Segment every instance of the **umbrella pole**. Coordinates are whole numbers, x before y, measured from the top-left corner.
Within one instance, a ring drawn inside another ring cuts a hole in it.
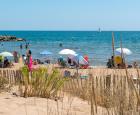
[[[78,61],[77,72],[77,78],[79,74],[79,59],[78,57]]]
[[[114,65],[116,68],[115,59],[115,46],[114,43],[115,45],[114,38],[114,33],[112,31],[112,52]]]
[[[120,43],[121,53],[122,65],[125,61],[125,59],[123,51],[122,42],[122,35],[120,38]]]

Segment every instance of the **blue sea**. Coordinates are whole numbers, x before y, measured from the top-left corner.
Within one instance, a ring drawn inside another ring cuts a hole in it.
[[[52,60],[57,60],[57,59],[60,55],[57,53],[61,50],[65,48],[73,49],[75,51],[79,54],[84,55],[88,55],[89,57],[90,64],[94,66],[102,66],[106,65],[107,60],[111,57],[112,53],[112,32],[110,31],[104,31],[100,32],[96,31],[0,31],[0,35],[8,35],[15,36],[19,38],[23,38],[27,40],[30,44],[30,48],[32,52],[33,58],[43,58],[40,54],[41,51],[47,50],[53,53],[52,57],[51,55]],[[128,63],[132,63],[134,61],[140,62],[140,32],[138,31],[116,31],[114,32],[115,42],[115,48],[119,48],[120,46],[120,38],[122,38],[122,43],[123,47],[128,48],[134,53],[130,56],[126,56],[127,61]],[[19,47],[21,43],[25,46],[25,42],[1,42],[3,45],[0,45],[0,51],[18,51],[24,55],[25,51],[26,50],[20,51],[20,47]],[[63,45],[61,48],[59,45],[61,42]]]

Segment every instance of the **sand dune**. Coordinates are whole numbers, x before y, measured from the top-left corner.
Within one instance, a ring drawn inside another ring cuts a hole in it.
[[[66,115],[69,111],[69,114],[76,115],[89,115],[90,113],[90,106],[87,102],[75,97],[70,99],[66,95],[63,100],[63,102],[61,98],[59,101],[49,100],[51,99],[39,98],[33,97],[27,98],[17,97],[9,93],[4,93],[0,94],[0,106],[1,104],[0,111],[0,115],[57,115]],[[59,108],[57,108],[57,103],[59,106]],[[71,103],[73,104],[70,104]]]

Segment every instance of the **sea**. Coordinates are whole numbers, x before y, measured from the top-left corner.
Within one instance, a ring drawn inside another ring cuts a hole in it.
[[[105,66],[107,62],[107,61],[112,55],[112,31],[100,31],[102,32],[96,31],[0,31],[0,35],[6,35],[15,36],[18,38],[24,38],[30,45],[30,50],[32,51],[32,55],[34,59],[41,59],[45,57],[39,54],[43,51],[46,50],[52,52],[52,56],[47,56],[52,59],[53,62],[56,62],[60,55],[57,53],[61,50],[66,48],[74,50],[77,53],[84,56],[84,55],[88,55],[89,59],[90,65],[95,66]],[[115,45],[114,44],[115,48],[120,48],[121,38],[122,40],[122,47],[130,49],[132,51],[132,55],[125,56],[127,63],[131,64],[135,61],[139,63],[140,63],[140,32],[138,31],[115,31],[114,33]],[[0,52],[7,51],[11,52],[16,51],[21,52],[19,53],[24,54],[26,53],[26,49],[24,47],[26,43],[22,41],[23,42],[0,42]],[[20,50],[20,44],[24,45],[23,46],[23,50]]]

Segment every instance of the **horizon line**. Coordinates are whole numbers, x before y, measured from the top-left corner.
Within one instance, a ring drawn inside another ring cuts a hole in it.
[[[95,32],[93,31],[98,32],[100,30],[32,30],[30,29],[24,30],[25,29],[21,30],[23,29],[15,30],[17,29],[13,30],[1,30],[0,28],[0,31],[91,31]],[[140,30],[101,30],[101,32],[106,32],[106,31],[111,32],[115,31],[113,32],[118,31],[123,31],[121,32],[125,31],[123,32],[128,31],[128,32],[131,31],[140,31]]]

